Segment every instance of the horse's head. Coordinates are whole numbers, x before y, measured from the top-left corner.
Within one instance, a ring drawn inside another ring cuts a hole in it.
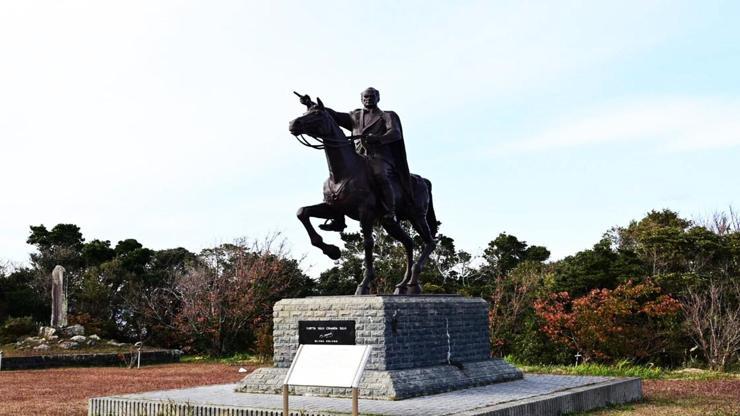
[[[293,120],[289,124],[289,130],[291,134],[296,135],[306,134],[313,137],[317,137],[325,139],[331,139],[335,134],[335,130],[333,127],[334,121],[326,110],[321,100],[317,97],[317,104],[313,105],[308,111],[301,116]]]

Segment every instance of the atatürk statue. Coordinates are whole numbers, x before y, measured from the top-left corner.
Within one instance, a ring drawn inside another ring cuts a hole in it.
[[[324,183],[324,203],[300,208],[297,215],[307,230],[312,243],[332,259],[338,259],[341,251],[335,246],[325,243],[310,222],[311,216],[330,220],[319,228],[329,231],[341,231],[346,227],[344,216],[360,221],[364,241],[365,259],[365,275],[355,294],[369,294],[369,283],[374,279],[372,251],[374,243],[372,233],[373,225],[378,219],[389,235],[402,243],[406,252],[407,264],[405,275],[396,287],[395,294],[417,294],[422,292],[417,277],[436,244],[437,221],[433,209],[430,180],[409,173],[400,119],[394,112],[380,110],[377,105],[380,98],[379,91],[370,87],[361,93],[363,108],[346,113],[337,112],[324,106],[320,99],[314,104],[308,95],[297,94],[309,111],[290,123],[290,132],[296,136],[309,135],[321,143],[316,145],[299,138],[304,145],[325,150],[331,176]],[[408,220],[425,243],[417,262],[413,262],[413,241],[397,220]],[[352,132],[352,136],[346,137],[340,126]]]

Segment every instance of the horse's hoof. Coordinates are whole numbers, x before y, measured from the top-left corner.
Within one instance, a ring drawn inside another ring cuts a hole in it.
[[[406,294],[411,295],[417,295],[422,293],[422,289],[420,285],[418,284],[411,284],[407,286]]]
[[[356,296],[363,295],[368,295],[369,293],[369,289],[368,287],[364,287],[361,285],[359,285],[356,290],[355,294]]]
[[[333,245],[327,245],[326,247],[322,249],[323,253],[333,260],[338,260],[341,256],[341,252],[339,248]]]
[[[407,294],[407,287],[404,285],[400,286],[396,286],[395,290],[393,294],[396,295],[403,295]]]

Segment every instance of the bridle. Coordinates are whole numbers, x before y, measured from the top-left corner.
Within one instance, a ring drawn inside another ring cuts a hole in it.
[[[315,149],[322,150],[327,148],[340,148],[346,146],[352,146],[355,140],[360,140],[366,137],[362,135],[345,136],[346,141],[337,141],[324,139],[308,133],[302,133],[293,135],[300,144]],[[319,143],[317,144],[311,143],[308,139],[304,137],[304,134]]]

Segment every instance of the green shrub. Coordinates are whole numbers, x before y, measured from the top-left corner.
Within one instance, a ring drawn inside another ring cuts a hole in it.
[[[422,287],[422,292],[426,294],[443,294],[447,293],[447,292],[444,287],[441,286],[436,284],[430,283],[425,283]]]
[[[0,328],[0,343],[7,343],[16,341],[18,337],[35,335],[38,329],[36,324],[31,316],[17,318],[9,317]]]

